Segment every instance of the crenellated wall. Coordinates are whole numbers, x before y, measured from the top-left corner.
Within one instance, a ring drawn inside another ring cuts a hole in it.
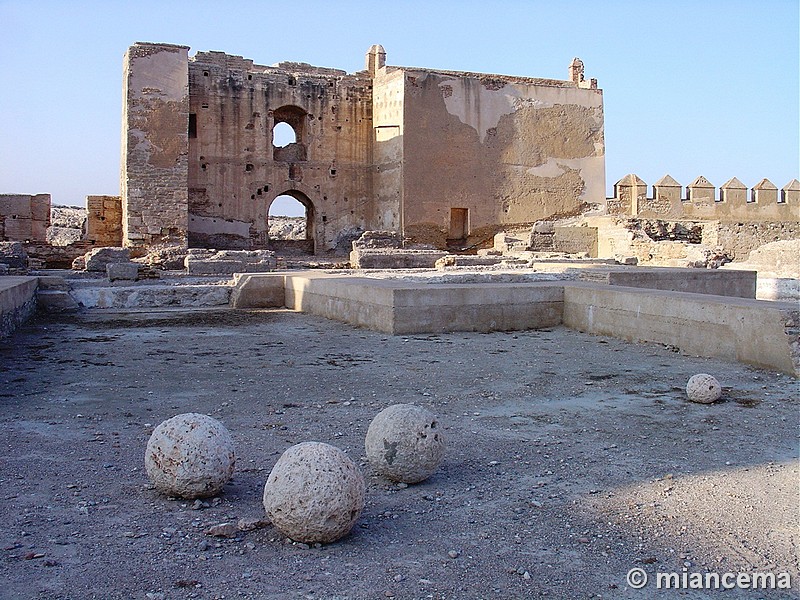
[[[685,188],[668,174],[652,185],[652,193],[648,195],[648,185],[635,174],[628,174],[614,185],[614,196],[607,199],[607,214],[648,219],[679,220],[717,220],[723,222],[800,222],[800,182],[795,178],[780,189],[767,179],[762,180],[750,189],[735,177],[726,182],[718,189],[704,177],[700,176]]]

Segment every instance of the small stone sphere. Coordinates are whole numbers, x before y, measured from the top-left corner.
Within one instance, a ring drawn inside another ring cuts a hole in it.
[[[333,542],[348,534],[362,512],[365,502],[365,480],[357,465],[339,448],[322,442],[304,442],[291,447],[284,452],[271,471],[264,488],[263,503],[267,515],[278,530],[293,540],[309,544]]]
[[[437,417],[427,409],[409,404],[395,404],[381,411],[373,420],[369,426],[365,441],[365,446],[367,458],[374,469],[391,480],[406,483],[417,483],[426,479],[437,469],[444,455],[444,440]]]
[[[721,396],[722,392],[721,387],[716,378],[711,375],[701,373],[693,376],[688,380],[686,388],[687,395],[690,401],[698,403],[709,404],[718,400]]]
[[[145,467],[147,475],[158,491],[168,495],[190,499],[213,496],[219,493],[232,476],[235,464],[235,458],[233,441],[227,429],[217,420],[202,414],[186,413],[167,419],[156,427],[148,442],[145,455]]]

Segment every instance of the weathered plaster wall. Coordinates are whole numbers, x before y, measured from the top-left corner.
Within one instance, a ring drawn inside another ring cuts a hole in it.
[[[579,213],[586,204],[604,202],[604,150],[602,94],[601,90],[580,88],[573,82],[405,69],[404,155],[403,192],[404,232],[407,236],[442,246],[450,235],[451,208],[468,208],[468,241],[473,244],[490,238],[499,230],[510,225],[531,224],[538,220]]]
[[[122,202],[120,196],[95,195],[87,197],[87,218],[85,239],[92,242],[97,246],[121,246],[123,241],[122,218]]]
[[[0,241],[46,241],[46,230],[50,225],[50,216],[51,198],[49,194],[38,194],[34,195],[20,194],[0,194],[0,219],[3,223],[0,233]]]
[[[199,52],[189,64],[190,106],[196,136],[189,139],[189,241],[192,246],[239,248],[267,248],[269,204],[279,195],[290,194],[306,206],[309,218],[308,235],[314,240],[317,251],[334,247],[341,233],[365,228],[371,208],[372,81],[365,74],[347,75],[344,71],[285,62],[273,67],[255,65],[249,60],[216,52]],[[288,122],[297,133],[298,142],[284,148],[273,148],[273,128],[277,122]]]
[[[137,43],[127,51],[124,62],[122,162],[121,182],[123,237],[126,246],[145,247],[167,239],[186,243],[188,227],[187,191],[188,159],[188,145],[187,140],[189,107],[188,84],[188,47],[165,44]]]
[[[374,79],[373,100],[373,154],[372,158],[373,182],[373,207],[370,222],[374,229],[398,231],[402,231],[402,206],[404,143],[403,130],[405,103],[405,74],[401,69],[391,68],[384,68],[377,71]]]

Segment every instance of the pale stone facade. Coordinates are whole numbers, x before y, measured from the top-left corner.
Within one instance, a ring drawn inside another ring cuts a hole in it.
[[[277,196],[291,195],[307,208],[307,248],[316,252],[345,247],[364,230],[394,230],[413,241],[445,246],[448,240],[470,245],[488,241],[500,230],[554,217],[574,214],[605,201],[603,101],[595,80],[585,81],[580,60],[570,63],[570,80],[538,79],[387,66],[385,49],[376,44],[367,53],[365,70],[355,73],[297,63],[281,63],[269,67],[219,52],[200,52],[190,58],[185,46],[137,43],[126,53],[125,70],[121,197],[125,245],[142,248],[168,238],[199,247],[252,249],[268,247],[268,207]],[[273,146],[274,127],[284,122],[294,130],[296,141],[282,148]]]

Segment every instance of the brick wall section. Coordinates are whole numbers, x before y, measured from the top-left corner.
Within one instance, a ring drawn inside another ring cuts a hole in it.
[[[122,214],[121,196],[87,196],[87,226],[86,239],[92,242],[97,246],[121,246],[123,239]]]
[[[0,219],[3,223],[0,233],[0,241],[46,241],[46,229],[50,224],[50,213],[51,199],[49,194],[26,195],[22,194],[0,194]]]
[[[189,107],[188,84],[188,47],[165,44],[137,43],[127,51],[124,62],[122,159],[121,190],[123,210],[123,244],[130,247],[145,247],[169,239],[186,244],[188,225],[188,121]]]

